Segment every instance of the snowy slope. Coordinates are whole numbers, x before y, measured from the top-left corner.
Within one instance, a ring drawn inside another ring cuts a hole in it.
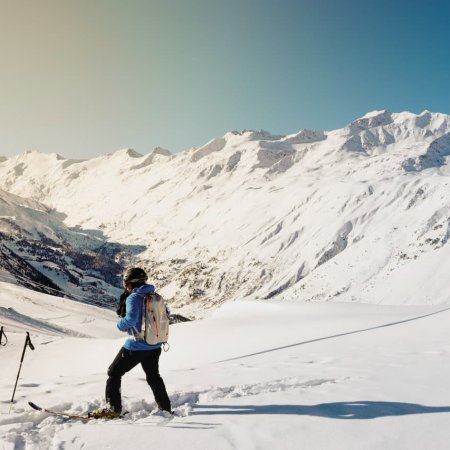
[[[0,280],[14,282],[41,292],[54,293],[61,296],[65,295],[85,301],[96,301],[102,305],[115,300],[120,290],[116,287],[120,284],[117,274],[121,272],[121,265],[116,263],[114,257],[127,255],[127,247],[106,242],[100,233],[90,233],[69,229],[54,212],[42,203],[14,195],[0,189]]]
[[[68,241],[86,248],[94,248],[99,245],[100,239],[95,239],[68,229],[56,215],[52,215],[50,208],[40,202],[11,194],[3,190],[0,190],[0,210],[2,214],[0,217],[0,231],[11,236],[21,239],[29,239],[36,240],[41,238],[50,240],[57,244],[61,244]]]
[[[43,339],[50,337],[57,339],[66,338],[71,336],[97,338],[106,337],[110,338],[114,336],[114,323],[116,315],[111,311],[88,305],[78,303],[74,301],[36,292],[8,283],[0,282],[1,289],[0,296],[0,322],[11,335],[13,341],[16,334],[21,336],[25,330]]]
[[[67,160],[57,155],[27,152],[0,163],[0,185],[10,192],[42,201],[64,215],[66,225],[101,230],[109,240],[142,245],[148,249],[140,255],[143,264],[163,288],[162,293],[172,301],[172,307],[193,314],[232,298],[298,298],[303,301],[330,300],[404,304],[449,302],[444,278],[421,276],[421,266],[428,263],[446,272],[450,258],[450,191],[449,187],[450,119],[447,115],[425,111],[420,114],[374,111],[338,130],[327,132],[307,130],[289,136],[276,136],[266,132],[231,132],[200,147],[175,155],[161,148],[148,155],[141,155],[131,150],[123,150],[86,161]]]
[[[106,370],[123,341],[111,312],[66,300],[57,299],[0,282],[0,324],[5,326],[9,344],[0,348],[2,367],[0,374],[0,449],[120,449],[132,447],[138,450],[150,447],[169,449],[272,449],[347,450],[376,449],[397,450],[448,449],[450,402],[448,392],[450,340],[448,307],[426,306],[394,306],[266,301],[262,302],[237,301],[227,304],[205,320],[171,326],[171,350],[161,356],[161,368],[177,417],[168,423],[154,413],[155,404],[139,367],[125,375],[122,385],[124,404],[129,412],[125,419],[84,424],[78,421],[69,421],[33,411],[26,404],[30,400],[47,407],[83,413],[102,404]],[[25,330],[30,330],[35,352],[27,349],[12,414],[7,413],[25,337]]]

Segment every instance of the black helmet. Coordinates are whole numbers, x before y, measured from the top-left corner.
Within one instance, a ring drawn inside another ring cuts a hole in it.
[[[123,279],[128,285],[128,283],[132,284],[137,283],[145,283],[146,280],[147,282],[148,277],[146,273],[142,268],[136,267],[130,267],[125,270],[123,274]]]

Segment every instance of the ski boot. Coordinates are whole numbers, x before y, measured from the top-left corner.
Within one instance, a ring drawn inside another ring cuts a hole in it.
[[[121,416],[121,413],[114,410],[115,409],[109,408],[97,408],[97,409],[89,413],[88,416],[92,418],[99,419],[103,419],[101,418],[108,419],[112,419],[117,418]]]

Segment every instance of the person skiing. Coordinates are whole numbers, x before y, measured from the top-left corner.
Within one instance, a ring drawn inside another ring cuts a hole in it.
[[[129,336],[108,369],[108,377],[105,390],[106,408],[99,408],[90,414],[94,418],[112,418],[119,417],[122,411],[121,392],[121,377],[140,363],[146,375],[146,380],[152,391],[158,407],[166,416],[172,415],[171,404],[164,382],[159,373],[159,359],[161,352],[161,344],[151,345],[147,344],[145,340],[137,339],[136,335],[141,332],[144,296],[155,292],[154,286],[146,283],[148,276],[142,268],[136,267],[130,267],[123,272],[123,286],[125,290],[121,296],[120,303],[117,313],[121,316],[117,324],[118,330],[128,332]]]

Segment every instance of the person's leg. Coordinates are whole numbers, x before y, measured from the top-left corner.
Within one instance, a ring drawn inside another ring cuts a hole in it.
[[[137,352],[132,352],[123,348],[122,347],[113,362],[108,369],[108,379],[106,383],[106,388],[105,393],[106,401],[109,405],[109,407],[115,411],[120,413],[122,409],[121,396],[121,379],[124,374],[129,371],[139,363],[139,358],[136,354]]]
[[[166,390],[164,382],[159,373],[159,358],[161,353],[161,349],[156,349],[154,350],[144,351],[142,357],[141,364],[146,374],[146,379],[153,392],[154,397],[159,409],[171,412],[171,403]]]

